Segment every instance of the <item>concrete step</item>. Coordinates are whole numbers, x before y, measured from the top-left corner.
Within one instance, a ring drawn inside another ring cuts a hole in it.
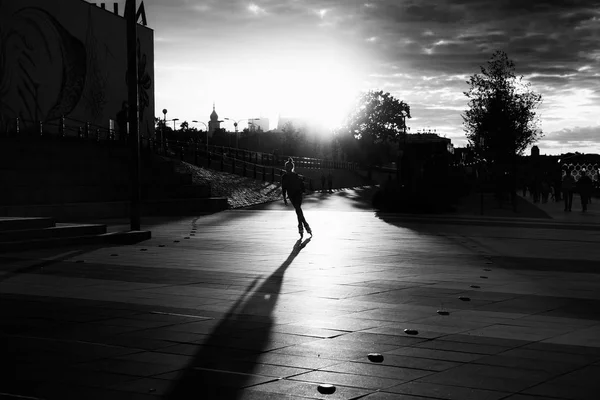
[[[32,217],[43,216],[52,217],[58,221],[84,221],[93,218],[125,218],[130,216],[130,201],[113,201],[109,202],[48,204],[4,206],[0,206],[0,216],[12,217],[19,216]],[[209,197],[194,199],[152,199],[142,201],[142,216],[159,215],[195,215],[205,212],[218,212],[228,208],[227,197]]]
[[[12,217],[0,217],[0,234],[1,234],[7,231],[21,230],[34,229],[41,229],[53,227],[56,225],[54,218],[48,217],[22,217],[14,216]]]
[[[98,224],[57,224],[57,226],[51,227],[28,229],[8,230],[0,231],[0,242],[8,242],[25,241],[43,239],[63,238],[103,234],[107,232],[106,225]]]
[[[89,235],[70,237],[64,237],[28,240],[5,242],[0,242],[0,253],[27,251],[32,249],[49,248],[53,248],[66,246],[83,245],[92,245],[115,244],[124,245],[138,243],[151,238],[151,231],[128,231],[126,232],[116,232],[93,235]]]

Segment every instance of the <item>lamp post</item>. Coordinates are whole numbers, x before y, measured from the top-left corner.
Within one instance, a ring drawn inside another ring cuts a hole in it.
[[[397,179],[399,184],[404,183],[401,176],[402,172],[401,167],[405,151],[406,151],[407,128],[406,123],[407,112],[403,110],[401,112],[403,123],[403,141],[401,147],[399,141],[399,155],[397,165]]]
[[[206,130],[206,150],[208,154],[208,128],[207,124],[201,121],[193,120],[191,121],[195,123],[200,123],[204,125]]]
[[[125,7],[127,54],[127,77],[130,84],[128,87],[128,99],[129,109],[128,116],[130,132],[130,144],[131,158],[130,165],[131,187],[130,220],[130,227],[132,231],[139,231],[141,228],[141,176],[140,153],[139,122],[139,118],[138,72],[137,54],[136,50],[137,42],[137,31],[136,0],[127,0]]]
[[[244,119],[236,120],[228,118],[224,118],[224,120],[226,120],[233,121],[234,123],[235,132],[236,136],[236,148],[238,148],[238,123],[241,121],[247,120],[248,121],[253,121],[260,120],[260,118],[256,118]]]
[[[159,143],[160,143],[160,147],[162,148],[164,143],[165,137],[166,120],[166,116],[168,111],[167,109],[163,109],[162,111],[163,115],[163,123],[161,127],[161,135]]]

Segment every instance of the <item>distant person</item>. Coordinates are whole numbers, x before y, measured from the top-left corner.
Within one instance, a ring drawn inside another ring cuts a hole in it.
[[[327,179],[328,180],[328,184],[329,192],[332,192],[333,182],[333,177],[331,172],[329,172]]]
[[[325,173],[322,173],[321,179],[322,191],[325,191],[326,178]]]
[[[590,197],[593,190],[593,182],[591,178],[585,172],[577,182],[576,186],[581,198],[582,212],[586,212]]]
[[[575,181],[570,171],[566,171],[566,174],[562,181],[562,186],[561,188],[564,200],[565,206],[564,211],[570,212],[572,208],[572,203],[575,186]]]
[[[128,110],[129,110],[127,101],[123,101],[121,110],[117,113],[116,118],[117,125],[118,131],[118,141],[125,141],[128,131]]]
[[[533,184],[533,201],[534,203],[538,203],[540,202],[541,192],[541,182],[539,178],[535,178]]]
[[[545,179],[543,179],[541,183],[541,193],[542,203],[547,203],[548,201],[549,196],[550,192],[550,186],[547,180]]]
[[[553,182],[554,201],[557,202],[562,200],[561,195],[561,183],[560,178],[556,178]]]
[[[284,204],[287,205],[286,193],[296,212],[298,221],[298,230],[301,237],[303,236],[304,229],[306,229],[307,233],[312,236],[312,231],[304,216],[301,206],[304,189],[304,185],[303,178],[295,172],[295,166],[291,157],[285,164],[285,172],[282,176],[281,182]]]

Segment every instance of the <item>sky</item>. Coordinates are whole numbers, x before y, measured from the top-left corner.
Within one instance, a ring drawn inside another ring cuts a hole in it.
[[[156,116],[165,108],[169,111],[167,118],[208,121],[214,101],[220,119],[269,118],[273,129],[278,117],[309,117],[326,127],[332,127],[343,118],[358,92],[368,90],[383,90],[410,104],[412,117],[408,122],[411,132],[428,129],[452,139],[454,146],[466,145],[461,115],[467,108],[468,77],[478,72],[496,50],[504,50],[515,63],[517,75],[521,75],[544,100],[537,111],[544,136],[537,144],[542,154],[559,154],[569,152],[600,153],[600,0],[493,0],[253,0],[145,0],[149,28],[154,29],[155,49]],[[222,126],[232,130],[230,121]]]

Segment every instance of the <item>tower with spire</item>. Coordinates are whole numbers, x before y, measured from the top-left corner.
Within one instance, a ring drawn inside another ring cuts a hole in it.
[[[220,129],[220,122],[218,118],[218,115],[215,110],[215,104],[213,101],[213,110],[211,114],[210,113],[209,127],[208,125],[209,130],[209,134],[212,136],[215,131]]]

